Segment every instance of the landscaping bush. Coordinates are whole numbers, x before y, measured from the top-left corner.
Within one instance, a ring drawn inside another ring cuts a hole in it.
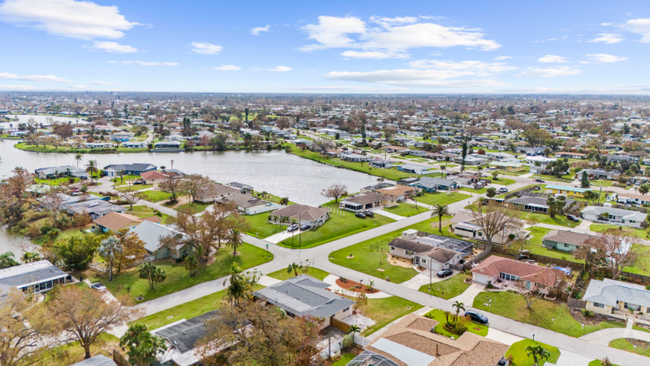
[[[587,318],[592,318],[594,315],[593,311],[591,311],[587,309],[583,309],[581,310],[584,317],[585,316]]]

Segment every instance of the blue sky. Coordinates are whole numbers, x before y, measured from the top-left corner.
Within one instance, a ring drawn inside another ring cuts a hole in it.
[[[647,68],[650,51],[650,8],[645,1],[395,1],[150,1],[0,0],[0,43],[3,51],[0,66],[0,90],[105,90],[128,91],[330,93],[554,93],[647,94],[650,90],[650,78]]]

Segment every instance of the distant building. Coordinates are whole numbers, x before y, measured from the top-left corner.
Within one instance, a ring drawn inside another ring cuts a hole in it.
[[[50,291],[56,285],[66,284],[75,281],[70,275],[46,260],[42,260],[36,262],[28,263],[3,269],[0,269],[0,287],[5,287],[16,288],[24,292],[33,292],[38,293]]]
[[[120,171],[122,171],[127,175],[139,175],[145,172],[155,170],[158,168],[155,165],[146,163],[134,163],[130,164],[113,164],[105,166],[103,170],[104,174],[108,176],[117,176]]]

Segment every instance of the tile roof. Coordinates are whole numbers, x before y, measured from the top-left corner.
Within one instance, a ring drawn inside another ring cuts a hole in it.
[[[471,272],[484,275],[491,277],[497,276],[501,273],[506,273],[517,276],[521,279],[547,286],[553,286],[559,278],[563,275],[557,270],[537,265],[492,255],[471,270]]]
[[[341,201],[346,202],[350,202],[360,204],[366,204],[373,203],[381,201],[388,199],[388,197],[382,194],[373,192],[369,192],[369,193],[346,197]]]
[[[560,243],[571,244],[571,245],[580,246],[584,245],[587,240],[597,237],[588,234],[572,232],[572,231],[557,230],[553,230],[543,237],[543,240],[548,240]]]
[[[297,204],[289,205],[278,210],[272,212],[272,215],[286,217],[292,217],[297,219],[306,220],[316,220],[328,214],[329,214],[330,210],[326,208],[322,208],[305,205]]]

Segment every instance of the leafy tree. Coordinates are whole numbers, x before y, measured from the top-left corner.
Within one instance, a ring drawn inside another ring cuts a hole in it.
[[[185,258],[184,263],[185,267],[188,271],[189,273],[189,277],[191,277],[195,276],[199,266],[199,263],[197,259],[194,255],[190,255]]]
[[[79,153],[77,153],[74,158],[76,162],[78,168],[79,165],[79,162],[83,160],[83,155]]]
[[[533,364],[534,366],[538,366],[540,361],[547,360],[550,356],[550,352],[541,346],[542,345],[536,344],[538,345],[533,345],[529,346],[526,348],[527,356],[533,358]]]
[[[126,333],[122,337],[120,340],[120,345],[123,350],[126,350],[129,360],[130,365],[135,366],[148,366],[156,362],[156,355],[164,353],[167,349],[166,343],[163,338],[152,335],[148,330],[146,325],[136,324],[130,326]]]
[[[22,257],[21,260],[25,263],[29,263],[39,261],[42,259],[39,253],[35,252],[24,252]]]
[[[76,235],[58,241],[54,243],[53,250],[56,256],[62,263],[65,270],[71,270],[82,271],[86,270],[92,261],[99,244],[100,239],[97,237],[88,235],[83,237],[77,236]]]
[[[15,256],[13,252],[9,251],[2,254],[0,254],[0,269],[8,268],[11,267],[19,265],[19,263],[15,260],[14,259]]]
[[[581,176],[581,188],[590,188],[591,184],[589,180],[588,175],[586,171],[583,171],[582,175]]]
[[[108,264],[109,277],[109,281],[112,281],[113,277],[113,267],[116,259],[120,257],[123,251],[123,247],[120,245],[120,241],[114,236],[110,236],[110,237],[102,241],[98,249],[98,254],[106,260]]]
[[[119,241],[119,245],[123,248],[116,259],[117,273],[121,273],[123,267],[130,267],[137,263],[141,262],[148,256],[145,246],[145,242],[139,238],[137,234],[127,229],[122,229],[117,231],[115,235]]]
[[[450,215],[450,213],[449,206],[440,204],[437,204],[433,209],[431,215],[432,219],[433,218],[437,217],[439,221],[439,232],[442,232],[441,226],[441,222],[444,216],[446,216]]]
[[[647,194],[650,190],[650,185],[646,184],[642,184],[639,188],[638,191],[643,195]]]
[[[139,277],[142,279],[147,279],[150,289],[150,290],[154,290],[157,284],[163,282],[166,278],[166,272],[151,263],[145,263],[140,266],[139,271]]]
[[[497,195],[497,191],[496,188],[492,187],[491,187],[487,189],[486,194],[487,197],[492,198],[496,196]]]
[[[230,228],[227,238],[227,244],[233,248],[233,256],[237,256],[237,248],[241,247],[243,244],[243,238],[242,234],[239,229],[235,228],[231,229]]]
[[[224,280],[224,285],[228,284],[226,291],[226,297],[231,303],[232,307],[239,307],[242,301],[248,300],[252,298],[252,293],[255,286],[258,282],[260,277],[260,273],[256,271],[248,272],[245,273],[234,263],[231,268],[229,279]]]

